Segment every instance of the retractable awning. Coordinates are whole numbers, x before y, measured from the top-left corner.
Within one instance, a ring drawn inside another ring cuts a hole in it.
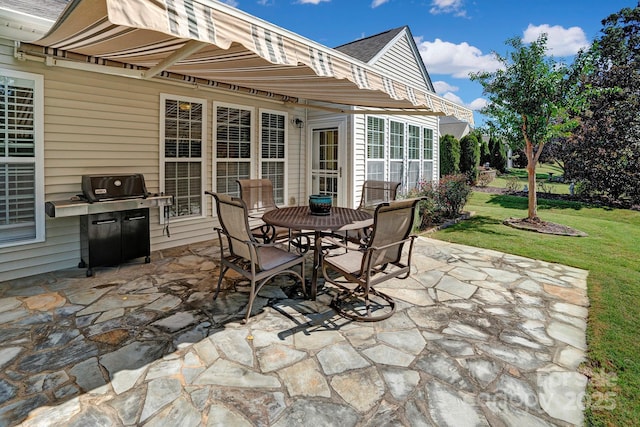
[[[176,78],[196,83],[202,80],[274,96],[280,95],[287,100],[317,101],[376,109],[404,110],[409,114],[449,115],[473,124],[473,116],[471,111],[430,92],[413,87],[373,69],[365,63],[216,1],[208,0],[72,0],[46,36],[20,48],[23,54],[64,60],[80,61],[87,64],[121,68],[124,75],[146,79],[157,77]]]

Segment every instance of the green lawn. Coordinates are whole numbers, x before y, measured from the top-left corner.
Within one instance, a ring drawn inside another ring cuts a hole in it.
[[[526,217],[527,203],[526,198],[473,192],[464,210],[475,212],[475,216],[454,226],[430,235],[437,239],[500,251],[581,268],[589,271],[588,282],[588,294],[590,302],[587,336],[589,361],[585,369],[605,374],[607,379],[615,379],[615,388],[609,383],[599,387],[596,381],[591,381],[586,394],[596,402],[607,398],[616,407],[597,410],[593,405],[587,405],[586,417],[587,425],[639,425],[640,411],[640,212],[592,207],[578,203],[546,200],[539,200],[538,214],[544,220],[567,225],[587,233],[588,237],[553,236],[513,229],[500,223],[507,217]],[[603,396],[597,393],[616,393]]]
[[[539,164],[536,170],[536,179],[540,185],[538,186],[537,191],[542,192],[547,191],[556,194],[569,194],[569,183],[562,183],[549,180],[550,174],[555,178],[561,177],[563,173],[562,169],[556,165],[546,164]],[[514,169],[510,170],[506,173],[499,176],[489,184],[489,186],[503,188],[507,188],[508,183],[510,178],[515,178],[518,182],[518,190],[522,190],[524,185],[528,185],[528,177],[526,169]]]

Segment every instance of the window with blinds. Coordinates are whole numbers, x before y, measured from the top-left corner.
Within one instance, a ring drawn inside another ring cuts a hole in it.
[[[433,154],[434,148],[434,134],[433,129],[424,128],[423,131],[423,170],[422,175],[423,179],[427,182],[433,181],[434,165],[434,158]]]
[[[234,196],[239,197],[239,190],[236,179],[247,179],[251,177],[252,132],[252,110],[239,107],[217,105],[216,110],[216,144],[215,148],[216,156],[216,191]]]
[[[374,117],[367,117],[367,179],[372,180],[384,180],[385,176],[385,122],[384,118]]]
[[[0,69],[0,246],[7,246],[25,243],[30,243],[43,238],[43,219],[39,217],[40,211],[37,207],[45,203],[41,198],[42,191],[38,191],[38,186],[42,186],[37,176],[43,173],[40,166],[42,159],[37,159],[41,152],[41,125],[37,119],[37,110],[42,103],[42,77],[29,74]]]
[[[163,105],[161,123],[163,133],[162,138],[163,167],[164,175],[164,193],[174,196],[174,203],[170,209],[172,217],[186,218],[202,216],[203,179],[206,126],[206,100],[190,98],[174,97],[167,95],[162,95],[162,101]]]
[[[374,116],[368,116],[367,121],[367,164],[366,177],[370,180],[398,181],[402,183],[402,191],[407,192],[417,188],[421,181],[433,181],[434,165],[434,130],[408,120],[403,122],[397,115],[393,119]],[[384,132],[386,127],[389,132]]]
[[[260,132],[261,170],[261,178],[272,180],[274,195],[274,200],[276,204],[285,204],[285,171],[286,149],[286,130],[287,116],[281,113],[275,112],[261,111]]]
[[[405,184],[403,163],[405,155],[405,127],[404,123],[395,121],[390,121],[390,149],[389,180],[399,182]]]

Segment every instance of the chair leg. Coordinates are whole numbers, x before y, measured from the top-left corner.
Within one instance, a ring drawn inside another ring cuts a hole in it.
[[[244,321],[245,325],[248,322],[250,317],[252,308],[256,295],[256,282],[252,278],[251,283],[251,287],[249,295],[249,300],[247,310]]]
[[[221,286],[222,278],[223,280],[224,275],[228,269],[228,267],[224,266],[226,267],[221,267],[220,272],[219,278],[217,284],[216,290],[214,295],[213,298],[214,302],[216,300],[219,294]]]

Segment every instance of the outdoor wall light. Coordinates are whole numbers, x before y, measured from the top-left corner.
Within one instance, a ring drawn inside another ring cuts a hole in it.
[[[292,124],[296,127],[301,129],[302,128],[304,127],[304,122],[303,120],[299,118],[296,118],[292,120]]]

